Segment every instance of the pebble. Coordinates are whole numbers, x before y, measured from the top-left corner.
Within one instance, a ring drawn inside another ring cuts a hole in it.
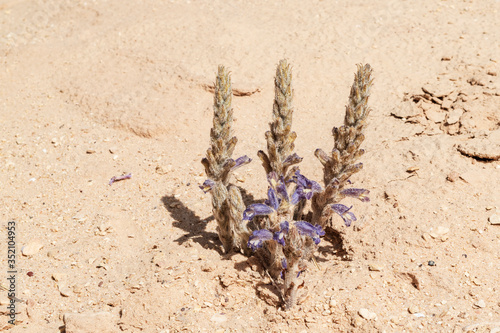
[[[65,280],[67,278],[67,274],[61,273],[53,273],[52,275],[52,279],[57,282],[59,282]]]
[[[43,245],[41,242],[37,241],[33,241],[22,247],[21,251],[24,256],[31,256],[39,252]]]
[[[383,266],[379,264],[373,263],[371,265],[370,263],[368,267],[370,271],[377,271],[377,272],[382,270],[383,268]]]
[[[447,98],[445,98],[442,103],[441,108],[446,110],[450,109],[453,103],[453,101],[451,99]]]
[[[210,320],[213,322],[220,323],[225,322],[227,321],[227,317],[225,315],[221,314],[216,314],[212,316]]]
[[[435,123],[440,123],[444,122],[446,115],[446,113],[441,111],[440,108],[440,107],[433,105],[425,112],[427,119]]]
[[[329,307],[332,308],[333,308],[337,305],[337,301],[336,300],[332,298],[333,299],[330,299],[329,303]]]
[[[89,313],[65,313],[63,319],[65,326],[65,333],[92,333],[96,332],[107,333],[116,333],[121,331],[116,324],[118,318],[109,312],[101,311],[103,312]]]
[[[495,225],[500,225],[500,215],[496,214],[492,214],[489,218],[489,220],[488,218],[490,224]]]
[[[73,291],[65,284],[59,284],[58,287],[58,289],[61,295],[65,297],[69,297],[73,295]]]
[[[419,308],[415,305],[411,305],[408,309],[408,311],[410,314],[414,314],[419,312]]]
[[[78,213],[71,218],[77,220],[77,222],[83,222],[88,218],[81,212]]]
[[[459,173],[455,171],[451,171],[448,175],[446,179],[451,182],[455,182],[460,179],[460,175]]]
[[[363,318],[367,320],[371,320],[376,318],[378,316],[373,312],[372,312],[365,308],[361,308],[358,312],[359,315]]]
[[[446,121],[447,124],[450,125],[457,123],[464,112],[463,109],[453,109],[447,114]]]
[[[431,232],[430,235],[433,238],[438,238],[443,236],[449,233],[450,229],[446,227],[440,226],[436,229],[436,231],[435,232]]]
[[[478,301],[473,304],[473,308],[484,308],[486,306],[485,301],[481,299],[481,300]]]

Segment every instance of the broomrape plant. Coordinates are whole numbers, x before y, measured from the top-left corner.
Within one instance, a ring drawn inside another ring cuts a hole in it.
[[[301,174],[298,164],[303,160],[294,151],[297,134],[292,129],[293,104],[292,71],[286,59],[278,63],[275,80],[275,96],[270,129],[266,132],[267,152],[260,150],[258,154],[266,173],[268,185],[267,198],[264,203],[254,203],[245,208],[239,188],[230,182],[230,176],[235,169],[251,162],[249,157],[243,156],[234,160],[232,156],[237,140],[232,131],[233,118],[231,81],[229,73],[223,66],[219,66],[215,86],[213,126],[210,133],[210,147],[202,161],[208,178],[200,187],[203,191],[211,193],[213,213],[218,225],[217,230],[225,252],[240,251],[248,255],[256,254],[279,290],[286,311],[297,303],[297,291],[305,283],[298,280],[316,250],[327,227],[331,226],[333,214],[338,214],[348,228],[356,219],[350,208],[339,202],[346,197],[353,197],[367,203],[369,191],[365,189],[351,188],[349,178],[362,169],[363,164],[356,161],[365,153],[360,147],[364,139],[363,133],[370,110],[367,106],[372,81],[370,65],[358,66],[350,93],[343,126],[333,128],[334,146],[329,155],[319,148],[314,153],[323,166],[323,186]],[[306,207],[311,207],[312,213],[305,213]]]

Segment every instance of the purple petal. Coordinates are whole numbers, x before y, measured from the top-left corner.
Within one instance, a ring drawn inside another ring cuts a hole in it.
[[[292,195],[292,197],[290,203],[294,205],[298,203],[300,201],[302,193],[302,188],[297,188]]]
[[[334,204],[330,206],[334,211],[342,217],[346,226],[348,227],[350,226],[352,222],[357,220],[355,216],[352,212],[348,211],[353,207],[348,207],[344,205],[340,204]]]
[[[321,227],[321,226],[317,225],[313,226],[313,225],[305,221],[296,221],[295,225],[300,234],[303,235],[311,237],[314,240],[315,244],[319,244],[320,240],[320,236],[326,235],[325,234],[325,233]]]
[[[204,191],[204,193],[206,193],[212,189],[212,188],[215,184],[212,180],[208,179],[204,181],[203,185],[199,186],[200,189]]]
[[[369,202],[370,200],[368,196],[369,192],[369,190],[364,189],[352,188],[348,188],[350,189],[345,189],[340,192],[347,197],[351,197],[356,198],[363,202]]]
[[[297,170],[295,174],[294,179],[297,185],[304,187],[308,186],[307,185],[307,178],[300,173],[300,170]]]
[[[288,234],[289,230],[289,223],[288,221],[284,221],[280,223],[280,230],[286,234]]]
[[[254,218],[256,216],[264,215],[268,215],[274,212],[273,208],[272,208],[265,204],[257,203],[258,204],[253,204],[247,207],[247,208],[243,213],[243,220],[250,220]]]
[[[278,183],[278,177],[276,173],[277,172],[272,171],[267,175],[267,179],[272,188],[275,188]]]
[[[275,190],[273,188],[269,188],[268,193],[268,200],[266,200],[266,203],[276,211],[278,210],[279,206],[280,203]]]
[[[262,247],[264,241],[267,241],[273,239],[273,233],[270,231],[266,229],[260,229],[262,230],[257,230],[253,232],[249,239],[247,246],[249,247],[254,251],[258,248]]]
[[[300,170],[297,170],[296,175],[295,173],[294,179],[297,185],[297,187],[296,191],[298,192],[297,195],[299,195],[300,199],[303,199],[310,200],[315,192],[320,192],[322,189],[320,185],[317,182],[310,180],[301,174],[300,175]]]
[[[231,169],[232,170],[234,170],[238,168],[251,162],[253,160],[248,157],[249,156],[244,155],[235,160],[235,164],[236,163]]]
[[[283,269],[287,269],[287,261],[285,257],[282,259],[282,267]]]
[[[132,175],[130,172],[129,174],[120,176],[114,176],[110,179],[109,184],[110,185],[112,185],[114,182],[123,180],[128,179],[129,179],[133,176]]]
[[[286,221],[285,221],[280,224],[280,231],[275,232],[273,238],[274,240],[283,246],[285,246],[285,235],[287,235],[289,230],[289,223]]]
[[[281,197],[287,202],[289,202],[290,201],[284,179],[284,177],[281,177],[276,187],[276,190]]]
[[[283,246],[285,246],[285,240],[284,236],[285,236],[283,232],[279,231],[274,233],[273,238],[275,241]]]

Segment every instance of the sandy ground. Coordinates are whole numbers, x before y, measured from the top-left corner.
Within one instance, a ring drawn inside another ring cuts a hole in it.
[[[500,332],[500,224],[500,161],[500,4],[499,0],[457,1],[279,1],[150,1],[0,0],[0,129],[0,225],[16,222],[17,260],[17,297],[27,302],[17,303],[16,327],[9,325],[7,315],[0,316],[0,330],[19,332],[113,332]],[[313,155],[315,148],[332,149],[331,127],[341,125],[349,89],[357,63],[370,63],[374,70],[375,84],[370,101],[371,109],[365,143],[364,170],[352,177],[353,185],[371,190],[371,203],[352,202],[359,221],[345,233],[352,248],[351,256],[342,255],[336,243],[323,239],[314,265],[304,274],[307,298],[291,312],[281,311],[269,279],[262,275],[255,258],[222,254],[208,197],[198,187],[205,179],[200,161],[208,147],[212,113],[212,86],[218,64],[225,64],[232,71],[233,89],[248,94],[233,97],[238,143],[235,156],[247,154],[255,161],[238,171],[236,183],[258,200],[267,192],[265,174],[255,153],[266,146],[264,135],[271,117],[274,69],[281,58],[288,58],[294,70],[296,151],[303,158],[302,174],[321,180],[321,165]],[[1,285],[7,286],[7,230],[2,226],[0,246]],[[132,172],[132,178],[108,186],[111,177]],[[0,291],[0,314],[7,314],[7,292]]]

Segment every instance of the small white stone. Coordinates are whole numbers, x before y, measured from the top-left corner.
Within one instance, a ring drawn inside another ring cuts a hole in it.
[[[221,314],[216,314],[212,316],[210,320],[213,322],[220,323],[225,322],[227,321],[227,317],[225,315]]]
[[[73,293],[71,289],[67,286],[64,284],[59,284],[58,287],[60,294],[65,297],[69,297],[73,295]]]
[[[450,230],[449,228],[441,226],[439,226],[436,231],[437,234],[439,235],[443,235],[447,234]]]
[[[453,109],[447,114],[447,118],[446,121],[448,125],[451,125],[457,123],[464,112],[462,109]]]
[[[52,276],[53,280],[57,282],[59,282],[65,280],[67,278],[67,274],[61,273],[53,273]]]
[[[500,225],[500,215],[496,214],[492,214],[489,218],[489,220],[490,224],[495,225]]]
[[[43,246],[43,244],[39,241],[36,240],[29,243],[22,248],[21,251],[24,256],[31,256],[39,252],[39,251]]]
[[[381,271],[383,268],[383,266],[379,264],[375,263],[372,263],[371,265],[370,263],[368,267],[370,271]]]
[[[330,299],[329,303],[329,307],[332,308],[333,308],[337,305],[337,301],[334,299]]]
[[[414,305],[412,305],[408,308],[408,312],[411,314],[414,314],[418,312],[419,312],[419,310],[418,306]]]
[[[367,320],[371,320],[376,318],[378,316],[373,312],[372,312],[365,308],[361,308],[358,313],[363,318]]]
[[[480,300],[473,304],[473,307],[476,308],[484,308],[486,306],[485,301],[481,299],[482,300]]]

